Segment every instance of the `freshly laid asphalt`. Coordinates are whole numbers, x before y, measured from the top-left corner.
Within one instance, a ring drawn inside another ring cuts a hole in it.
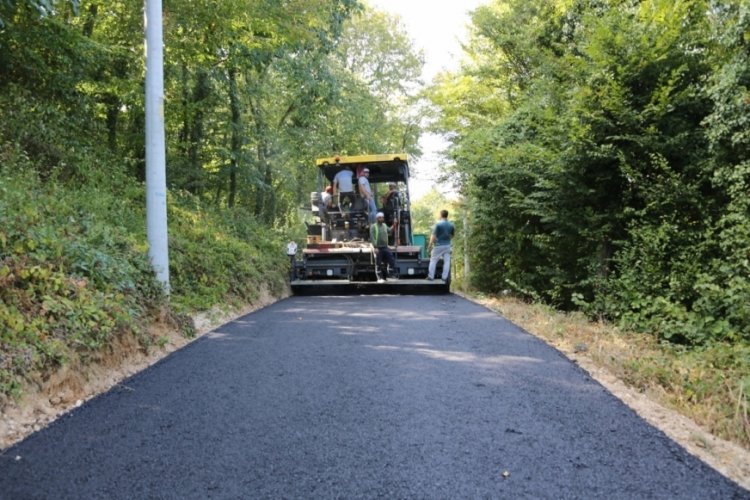
[[[449,498],[750,498],[750,492],[721,476],[640,418],[563,355],[487,309],[453,295],[424,296],[292,297],[225,325],[77,409],[13,447],[0,452],[0,499],[114,498]]]

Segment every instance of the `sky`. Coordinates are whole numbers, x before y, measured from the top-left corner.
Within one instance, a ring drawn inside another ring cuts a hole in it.
[[[462,55],[461,44],[466,38],[466,26],[469,22],[469,12],[488,0],[369,0],[369,4],[376,9],[398,15],[406,27],[415,47],[424,51],[425,64],[422,76],[425,82],[429,83],[436,74],[443,70],[457,70]],[[412,176],[410,190],[413,201],[427,193],[433,186],[450,197],[453,193],[449,186],[439,185],[436,180],[442,160],[440,152],[448,146],[442,137],[431,134],[424,134],[420,141],[424,155],[416,162],[411,164]]]

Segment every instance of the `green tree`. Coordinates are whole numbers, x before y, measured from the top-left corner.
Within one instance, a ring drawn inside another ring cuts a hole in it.
[[[397,20],[363,7],[354,0],[327,0],[280,2],[265,0],[225,0],[221,2],[172,0],[164,3],[165,79],[165,112],[169,187],[211,200],[218,206],[236,209],[267,224],[290,223],[314,184],[309,167],[316,155],[404,150],[416,154],[421,119],[415,104],[421,61]],[[79,169],[96,163],[81,158],[102,158],[101,145],[107,145],[106,156],[140,180],[144,178],[144,137],[142,4],[131,0],[105,2],[87,0],[80,2],[0,2],[5,24],[0,33],[3,122],[0,126],[3,140],[19,143],[41,169],[75,178]]]
[[[495,2],[475,10],[467,63],[457,75],[443,75],[429,94],[442,113],[435,128],[451,135],[453,168],[471,207],[472,244],[476,285],[491,292],[506,288],[565,307],[583,307],[591,313],[610,316],[678,342],[700,343],[709,339],[736,338],[747,329],[747,310],[737,305],[747,296],[746,269],[740,248],[747,245],[746,165],[747,151],[747,3],[692,1],[676,3],[659,0],[632,2],[617,0],[531,3],[509,0]]]

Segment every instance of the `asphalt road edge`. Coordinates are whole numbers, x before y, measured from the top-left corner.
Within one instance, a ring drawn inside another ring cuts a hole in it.
[[[154,349],[149,355],[131,356],[123,360],[122,365],[116,368],[93,366],[83,375],[87,381],[83,389],[84,395],[66,404],[53,404],[54,396],[42,387],[35,393],[30,393],[18,404],[7,405],[0,414],[0,454],[29,435],[40,430],[90,399],[106,392],[128,378],[146,369],[223,325],[289,297],[288,291],[278,296],[263,294],[257,302],[235,309],[215,308],[207,312],[198,314],[193,317],[196,333],[192,338],[187,338],[176,332],[170,332],[169,342],[159,349]],[[519,328],[544,342],[585,371],[595,380],[650,424],[658,429],[686,450],[723,475],[746,489],[750,490],[750,452],[730,442],[713,435],[685,416],[656,402],[645,394],[631,388],[609,371],[595,363],[584,353],[567,350],[551,343],[545,338],[514,323]],[[470,296],[454,290],[454,294],[504,317],[501,313]]]
[[[646,393],[640,392],[630,387],[608,370],[598,365],[584,352],[577,352],[552,343],[542,336],[535,333],[512,321],[480,301],[466,294],[454,291],[456,295],[483,307],[503,317],[524,331],[542,341],[588,373],[591,378],[595,380],[647,422],[661,431],[691,454],[696,457],[727,478],[750,491],[750,451],[714,435],[687,417],[671,409],[648,397]]]
[[[153,325],[160,330],[159,335],[166,339],[164,345],[153,348],[147,355],[133,344],[133,339],[123,341],[127,346],[117,343],[113,350],[122,349],[129,352],[113,365],[112,361],[105,364],[93,363],[82,368],[78,367],[63,366],[42,384],[28,384],[23,390],[23,398],[17,402],[7,402],[0,412],[0,455],[4,454],[7,449],[34,433],[41,430],[87,401],[107,392],[124,380],[148,368],[177,351],[181,350],[210,332],[249,313],[262,309],[288,297],[288,289],[277,297],[262,289],[258,299],[253,303],[236,308],[216,307],[208,311],[196,314],[192,317],[195,328],[195,335],[189,338],[175,329],[168,329],[163,325]],[[56,387],[63,384],[70,380],[78,388],[62,395]]]

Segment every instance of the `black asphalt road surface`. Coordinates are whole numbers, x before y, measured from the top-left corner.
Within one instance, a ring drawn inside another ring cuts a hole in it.
[[[280,498],[499,498],[681,498],[696,499],[749,498],[750,493],[718,474],[645,422],[561,354],[489,310],[458,297],[446,296],[295,297],[231,322],[89,402],[0,455],[0,495],[3,499]]]

